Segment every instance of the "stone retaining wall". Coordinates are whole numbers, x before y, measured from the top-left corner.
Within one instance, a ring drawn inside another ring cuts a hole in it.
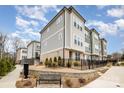
[[[86,72],[82,73],[84,72],[80,73],[74,73],[70,72],[72,73],[58,72],[54,72],[50,71],[52,72],[48,71],[50,72],[46,71],[39,71],[35,70],[31,70],[29,71],[30,75],[33,75],[37,77],[38,78],[40,74],[44,74],[42,73],[49,74],[53,74],[51,73],[56,74],[60,74],[62,78],[62,82],[65,77],[76,78],[81,79],[85,79],[87,83],[88,82],[91,81],[98,77],[99,77],[99,76],[96,70],[94,70]]]

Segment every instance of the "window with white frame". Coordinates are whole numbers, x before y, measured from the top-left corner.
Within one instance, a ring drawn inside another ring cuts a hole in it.
[[[76,28],[76,22],[74,20],[74,25]]]
[[[83,42],[81,38],[81,48],[83,46]]]
[[[99,49],[99,46],[97,45],[95,45],[95,49]]]
[[[80,46],[80,38],[78,36],[78,46]]]
[[[77,44],[77,39],[75,35],[74,38],[74,44]]]
[[[75,60],[78,60],[76,61],[80,60],[80,54],[81,53],[77,52],[75,54]]]
[[[82,27],[80,25],[80,31],[82,31]]]

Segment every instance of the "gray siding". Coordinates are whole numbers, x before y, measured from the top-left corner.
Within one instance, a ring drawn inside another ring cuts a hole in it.
[[[49,39],[47,39],[47,40],[43,42],[41,41],[42,42],[41,47],[41,51],[42,49],[41,53],[50,52],[48,51],[56,49],[62,47],[63,47],[63,30],[61,31]],[[59,37],[60,35],[61,33],[61,38]]]
[[[63,39],[64,25],[64,13],[62,13],[48,28],[42,33],[41,42],[41,54],[43,54],[55,49],[57,49],[63,47],[63,41],[64,37]],[[48,30],[49,28],[49,32]]]

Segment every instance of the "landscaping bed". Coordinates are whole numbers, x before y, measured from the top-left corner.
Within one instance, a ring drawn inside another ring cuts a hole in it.
[[[30,70],[29,71],[30,75],[32,75],[36,77],[37,78],[38,78],[40,74],[44,73],[49,74],[53,73],[54,74],[60,74],[62,79],[62,83],[63,87],[74,87],[74,88],[83,86],[92,81],[100,76],[101,76],[98,72],[102,73],[106,73],[104,72],[107,71],[108,68],[104,68],[100,69],[102,68],[91,70],[77,70],[69,68],[47,68],[43,66],[30,66]]]

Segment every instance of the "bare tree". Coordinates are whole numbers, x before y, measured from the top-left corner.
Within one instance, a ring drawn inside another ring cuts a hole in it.
[[[23,42],[20,38],[16,37],[15,37],[13,38],[12,39],[12,43],[14,55],[14,59],[16,62],[17,50],[18,48],[22,47],[23,43]]]
[[[0,58],[2,58],[4,53],[5,53],[4,47],[5,49],[5,43],[7,39],[7,35],[5,35],[2,33],[0,33]]]
[[[15,37],[15,39],[14,37],[12,41],[13,47],[13,51],[16,52],[16,51],[20,46],[21,40],[19,38]]]

